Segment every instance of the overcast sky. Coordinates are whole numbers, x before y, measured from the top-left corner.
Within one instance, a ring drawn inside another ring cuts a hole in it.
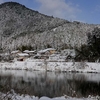
[[[87,23],[96,24],[100,24],[100,0],[0,0],[0,3],[11,1],[17,2],[24,5],[29,8],[35,10],[39,11],[41,13],[52,16],[61,18],[66,19],[71,21],[75,21],[75,20]]]

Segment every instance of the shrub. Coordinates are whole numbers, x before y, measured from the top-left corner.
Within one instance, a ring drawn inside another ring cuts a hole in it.
[[[32,50],[33,49],[32,46],[28,45],[30,46],[25,45],[27,46],[23,45],[17,48],[17,49],[23,52],[25,50]]]

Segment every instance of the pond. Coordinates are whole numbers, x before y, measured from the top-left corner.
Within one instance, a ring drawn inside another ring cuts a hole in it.
[[[56,97],[63,96],[65,94],[69,96],[76,96],[77,94],[77,97],[88,97],[88,95],[94,95],[92,96],[100,95],[100,74],[94,73],[68,73],[50,72],[46,72],[34,71],[10,70],[0,70],[0,92],[6,93],[12,89],[17,93],[22,94],[34,95],[40,97],[44,96],[51,97]]]

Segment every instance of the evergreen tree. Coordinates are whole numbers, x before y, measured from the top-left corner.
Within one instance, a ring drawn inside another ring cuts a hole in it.
[[[100,28],[97,27],[95,28],[94,29],[91,33],[89,31],[87,38],[88,36],[88,41],[87,39],[88,44],[86,45],[82,45],[80,49],[76,49],[77,53],[76,60],[81,60],[79,59],[84,60],[93,61],[93,62],[97,60],[99,60],[100,62]]]

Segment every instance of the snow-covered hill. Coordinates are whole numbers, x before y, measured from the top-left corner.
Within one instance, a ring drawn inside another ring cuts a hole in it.
[[[87,33],[92,31],[95,27],[100,27],[100,25],[96,25],[83,23],[75,21],[74,22],[70,22],[66,20],[58,18],[53,18],[55,17],[51,16],[44,15],[36,11],[29,9],[22,5],[18,3],[14,2],[7,2],[0,5],[0,43],[0,47],[4,49],[2,50],[9,50],[7,49],[13,50],[19,47],[26,46],[30,46],[34,49],[41,49],[49,47],[52,47],[58,49],[68,48],[79,47],[83,44],[86,44],[87,42]]]

